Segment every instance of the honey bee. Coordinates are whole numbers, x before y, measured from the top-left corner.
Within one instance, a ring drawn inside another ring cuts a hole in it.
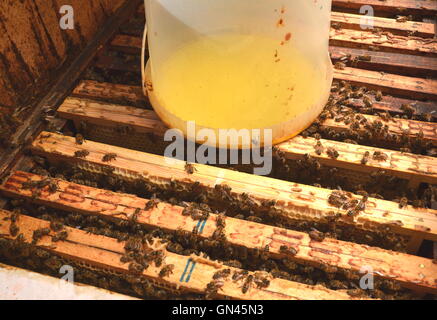
[[[10,235],[14,237],[18,234],[20,229],[19,228],[13,221],[10,225],[9,230]]]
[[[383,99],[383,95],[381,91],[377,91],[376,95],[375,96],[375,100],[378,101],[382,101]]]
[[[26,242],[26,241],[25,237],[23,233],[20,233],[15,239],[16,242],[21,244]],[[1,244],[0,246],[1,248]]]
[[[120,262],[124,264],[125,263],[131,262],[132,261],[132,257],[131,257],[127,254],[125,254],[120,257]]]
[[[384,153],[379,151],[375,151],[373,154],[373,159],[379,161],[387,161],[388,159],[388,155]]]
[[[108,153],[106,154],[102,157],[102,161],[105,162],[109,162],[115,160],[116,160],[117,156],[117,154],[115,153]]]
[[[371,60],[372,59],[370,55],[360,55],[357,57],[359,61],[363,61],[370,62]]]
[[[136,262],[131,262],[129,265],[128,270],[133,273],[136,274],[142,274],[145,268],[143,265]]]
[[[260,272],[256,272],[254,278],[254,283],[256,284],[258,288],[266,288],[270,285],[270,281],[265,274],[264,274]]]
[[[280,248],[280,252],[285,254],[289,254],[293,255],[293,256],[297,254],[297,250],[293,247],[290,247],[285,245],[281,245]]]
[[[409,116],[407,117],[411,117],[415,114],[416,110],[411,104],[402,104],[401,106],[401,110],[407,114]]]
[[[83,134],[76,134],[75,139],[76,144],[81,145],[83,144],[85,140],[83,136],[81,135]]]
[[[193,174],[196,170],[197,172],[197,170],[192,163],[186,162],[185,167],[185,172],[189,174]]]
[[[312,240],[316,241],[321,242],[325,239],[325,234],[319,231],[314,228],[311,228],[311,231],[309,232],[309,236]]]
[[[126,251],[130,251],[139,252],[143,249],[143,243],[141,238],[134,237],[130,237],[126,242],[124,248]]]
[[[327,149],[327,153],[329,157],[333,159],[337,159],[339,156],[339,155],[338,151],[333,148],[334,147],[330,147]]]
[[[212,237],[213,240],[216,240],[221,242],[225,242],[226,240],[226,236],[224,232],[223,233],[223,228],[216,227],[218,228],[213,232]]]
[[[338,290],[339,289],[347,289],[347,285],[343,282],[338,280],[332,280],[329,282],[329,286],[334,289]]]
[[[341,24],[337,22],[333,22],[331,25],[332,28],[336,30],[340,30],[342,29]]]
[[[152,252],[153,261],[155,262],[155,266],[158,267],[160,267],[162,265],[164,258],[164,252],[161,250],[156,251]]]
[[[208,218],[209,216],[209,212],[203,211],[201,211],[196,209],[191,212],[191,218],[194,220],[204,220]]]
[[[368,163],[370,156],[370,152],[368,151],[367,150],[364,154],[362,159],[361,160],[361,164],[366,165]]]
[[[68,232],[64,230],[65,231],[61,231],[55,234],[52,238],[52,240],[53,242],[64,241],[68,238]]]
[[[244,283],[242,287],[242,293],[245,294],[246,294],[251,287],[252,285],[253,279],[254,281],[254,276],[252,275],[248,275],[250,276],[247,276]]]
[[[50,193],[54,193],[58,191],[59,187],[57,182],[53,180],[50,180],[50,181],[47,187],[48,187],[49,194]]]
[[[314,147],[315,151],[317,155],[321,155],[324,151],[324,148],[321,142],[320,141],[319,139]]]
[[[419,199],[414,200],[412,202],[412,206],[415,208],[423,208],[424,206],[424,201]]]
[[[334,66],[336,70],[337,69],[340,70],[344,70],[346,68],[346,64],[342,62],[336,62]]]
[[[248,275],[248,271],[246,270],[240,270],[238,271],[234,271],[233,275],[232,276],[232,280],[234,281],[238,281],[242,279]]]
[[[158,204],[160,203],[159,200],[155,199],[150,199],[146,204],[144,210],[146,211],[154,209],[154,208],[158,208]]]
[[[19,213],[20,215],[19,211],[16,211],[14,210],[11,215],[10,218],[10,219],[12,223],[16,223],[17,222],[19,218]]]
[[[161,269],[159,273],[159,277],[166,277],[173,273],[174,268],[175,268],[174,264],[170,264],[166,265]]]
[[[206,293],[206,298],[209,299],[215,296],[220,288],[224,285],[222,282],[214,281],[208,283],[205,291]]]
[[[364,96],[363,98],[363,102],[365,106],[365,107],[370,108],[371,108],[373,107],[373,103],[369,97],[368,96]]]
[[[64,227],[63,224],[57,221],[54,220],[50,222],[50,226],[51,230],[55,231],[56,232],[61,231],[63,228]]]
[[[57,257],[55,256],[51,256],[50,258],[44,261],[44,265],[48,267],[50,270],[57,271],[61,268],[62,264],[61,260]]]
[[[396,22],[401,22],[401,23],[405,22],[410,21],[412,20],[412,16],[411,15],[407,16],[403,16],[399,15],[396,18]]]
[[[75,151],[74,156],[77,158],[84,158],[86,157],[91,153],[87,150],[77,150],[79,151]]]
[[[49,228],[39,228],[41,229],[34,230],[32,237],[33,240],[32,243],[35,244],[44,236],[49,235],[51,231]]]
[[[213,279],[216,280],[221,278],[225,278],[229,276],[231,272],[231,269],[227,268],[216,272],[215,274],[214,272]]]
[[[261,217],[255,216],[250,216],[245,220],[259,223],[262,223],[263,219]]]
[[[347,294],[348,294],[353,297],[358,297],[363,296],[363,291],[360,289],[349,289],[351,290],[347,290]]]

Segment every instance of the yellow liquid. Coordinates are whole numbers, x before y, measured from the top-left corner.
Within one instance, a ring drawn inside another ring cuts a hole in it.
[[[281,45],[279,40],[261,37],[228,34],[204,38],[186,45],[173,52],[169,59],[163,63],[158,81],[154,81],[154,92],[163,107],[179,119],[186,121],[195,121],[197,125],[210,128],[230,128],[241,129],[266,128],[289,120],[306,111],[320,101],[320,94],[325,86],[322,72],[302,54],[293,48],[289,42]]]

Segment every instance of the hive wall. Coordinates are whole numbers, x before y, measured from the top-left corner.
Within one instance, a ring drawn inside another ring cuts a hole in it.
[[[30,103],[36,97],[43,93],[59,69],[72,61],[93,37],[108,17],[110,17],[126,0],[26,0],[22,1],[6,0],[0,2],[0,64],[0,107],[11,109]],[[74,10],[74,30],[62,30],[60,26],[60,20],[62,16],[59,9],[64,5],[71,5]]]

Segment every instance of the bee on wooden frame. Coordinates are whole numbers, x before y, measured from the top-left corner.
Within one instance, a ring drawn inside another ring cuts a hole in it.
[[[86,157],[91,153],[87,150],[77,150],[79,151],[75,151],[74,156],[77,158],[84,158]]]
[[[192,163],[186,162],[185,166],[184,168],[186,173],[191,174],[193,174],[196,170],[197,172],[197,170]]]
[[[170,264],[166,265],[160,270],[159,275],[161,277],[166,277],[173,273],[174,268],[175,268],[174,264]]]
[[[108,153],[106,154],[102,157],[102,161],[105,162],[109,162],[115,160],[116,160],[117,156],[117,154],[115,153]]]
[[[75,140],[76,144],[81,145],[84,143],[85,139],[84,139],[83,135],[78,133],[77,135],[76,133]]]

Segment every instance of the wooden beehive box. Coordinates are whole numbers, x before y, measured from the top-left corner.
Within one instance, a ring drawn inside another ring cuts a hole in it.
[[[144,24],[144,8],[141,1],[84,1],[79,29],[66,34],[55,32],[58,14],[42,2],[0,6],[0,29],[10,36],[0,40],[0,96],[3,153],[0,158],[0,262],[58,277],[61,265],[73,265],[78,281],[139,298],[317,299],[395,299],[428,298],[437,293],[437,122],[437,44],[435,33],[436,2],[432,0],[333,0],[330,53],[336,67],[331,99],[321,117],[301,135],[274,148],[274,170],[270,177],[254,176],[248,167],[193,164],[192,171],[184,160],[169,164],[163,157],[165,127],[151,108],[141,89],[141,40]],[[23,32],[13,36],[12,11],[24,17],[49,21],[35,29],[23,23]],[[363,5],[370,5],[375,9],[374,30],[361,30],[359,10]],[[358,287],[365,268],[375,276],[375,289],[366,291]]]

